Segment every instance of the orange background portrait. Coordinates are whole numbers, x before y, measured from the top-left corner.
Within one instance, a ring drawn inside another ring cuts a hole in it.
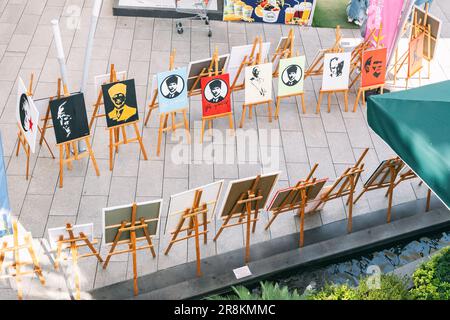
[[[384,84],[385,82],[386,68],[387,52],[387,48],[376,49],[368,50],[364,52],[362,57],[361,76],[361,87],[367,87]]]

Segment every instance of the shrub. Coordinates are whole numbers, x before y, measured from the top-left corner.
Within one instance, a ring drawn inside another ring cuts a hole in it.
[[[339,285],[331,284],[327,284],[325,287],[309,296],[309,299],[316,300],[356,300],[357,295],[355,288],[352,287],[346,284]]]
[[[414,272],[413,277],[414,286],[411,293],[415,299],[422,300],[450,300],[450,247],[447,247],[431,258],[428,262],[424,263]]]
[[[208,298],[211,300],[304,300],[305,298],[298,294],[297,290],[289,291],[288,287],[281,287],[280,288],[278,284],[274,284],[267,282],[259,284],[261,285],[261,294],[256,294],[251,292],[246,288],[242,286],[232,288],[235,294],[227,296],[215,296]]]

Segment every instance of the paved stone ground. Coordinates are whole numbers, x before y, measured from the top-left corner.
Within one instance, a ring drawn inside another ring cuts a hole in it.
[[[161,157],[156,157],[157,117],[153,115],[148,127],[141,128],[149,157],[145,162],[136,145],[122,146],[111,173],[108,168],[108,140],[104,119],[99,119],[92,130],[94,151],[102,176],[96,177],[91,164],[86,160],[75,164],[71,172],[65,171],[63,190],[58,188],[58,161],[51,158],[46,148],[38,148],[31,160],[31,180],[25,180],[24,155],[15,156],[17,126],[15,121],[16,85],[18,75],[27,80],[33,71],[35,75],[35,98],[42,98],[55,94],[59,68],[52,39],[50,20],[60,18],[71,91],[79,89],[92,0],[0,0],[0,127],[4,145],[10,198],[14,214],[24,229],[32,232],[47,282],[44,290],[35,278],[24,280],[25,298],[46,299],[71,299],[70,263],[60,273],[53,270],[46,237],[48,228],[62,226],[66,223],[95,223],[95,236],[101,239],[101,209],[107,206],[123,205],[131,202],[164,198],[162,226],[166,223],[168,202],[170,195],[222,179],[227,183],[232,180],[278,169],[282,171],[277,188],[292,185],[307,174],[314,162],[320,163],[316,176],[334,178],[355,161],[366,147],[371,149],[365,160],[367,170],[363,180],[375,169],[379,162],[394,153],[368,128],[364,107],[354,113],[344,113],[342,97],[333,96],[331,113],[314,114],[321,79],[307,79],[305,83],[307,114],[299,114],[295,99],[283,101],[279,120],[269,123],[266,110],[258,107],[255,118],[245,123],[245,130],[251,129],[258,137],[254,154],[260,155],[253,161],[243,161],[241,153],[236,154],[241,142],[235,136],[225,142],[217,138],[226,128],[226,119],[215,123],[216,134],[201,146],[198,139],[201,104],[199,97],[192,97],[189,114],[193,145],[204,152],[232,152],[236,161],[230,164],[193,161],[188,164],[176,164],[173,157],[179,145],[170,135],[165,138]],[[272,51],[281,35],[287,35],[289,28],[279,25],[212,22],[213,36],[209,39],[203,31],[187,30],[182,36],[176,33],[173,20],[112,17],[112,0],[104,0],[96,36],[86,101],[89,106],[95,102],[94,75],[107,73],[110,63],[114,63],[117,70],[126,70],[136,81],[141,120],[149,97],[152,75],[167,69],[170,49],[177,48],[176,66],[184,66],[190,61],[208,57],[217,45],[220,53],[228,53],[232,46],[251,43],[257,34],[272,43]],[[128,255],[115,256],[106,271],[92,258],[85,259],[79,264],[84,291],[132,278],[132,265]],[[139,253],[139,273],[144,274],[195,259],[194,242],[176,244],[168,257],[162,253],[167,245],[169,236],[163,235],[156,242],[159,254],[154,260],[148,252]],[[430,11],[444,21],[437,57],[431,66],[431,79],[424,79],[422,83],[441,81],[450,77],[450,63],[446,56],[450,49],[450,2],[435,0]],[[331,46],[334,39],[334,29],[295,28],[295,49],[306,55],[310,63],[319,48]],[[268,217],[264,212],[252,243],[262,241],[298,231],[298,222],[289,214],[280,217],[267,233],[263,229]],[[203,257],[243,247],[243,228],[226,230],[217,243],[211,241],[201,249]],[[346,208],[340,199],[326,206],[322,212],[306,218],[307,229],[346,218]],[[399,186],[395,193],[394,205],[424,197],[426,190],[414,181]],[[362,214],[387,207],[383,192],[372,192],[363,197],[357,205],[355,214]],[[0,280],[0,299],[16,299],[14,284]],[[233,95],[235,122],[240,120],[243,92]],[[357,38],[359,30],[343,30],[344,37]],[[53,132],[49,131],[47,138],[54,148]],[[356,95],[352,90],[349,101],[352,107]],[[265,140],[267,132],[273,135],[270,141]],[[279,163],[269,163],[278,155]],[[78,19],[80,29],[73,28]],[[214,220],[216,231],[221,225]],[[101,248],[103,256],[108,248]],[[412,86],[418,86],[417,81],[412,81]],[[244,132],[238,129],[238,136]]]

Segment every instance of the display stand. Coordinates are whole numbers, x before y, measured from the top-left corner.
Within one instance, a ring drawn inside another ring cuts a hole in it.
[[[335,33],[335,42],[331,48],[320,50],[319,51],[312,63],[305,73],[305,79],[310,76],[319,76],[323,75],[324,62],[324,58],[325,54],[330,53],[339,53],[344,51],[340,44],[342,37],[340,26],[337,26]]]
[[[320,114],[321,105],[323,97],[324,94],[328,94],[328,98],[327,103],[328,108],[327,110],[329,114],[331,111],[331,94],[343,93],[344,95],[344,109],[346,113],[348,110],[348,95],[349,89],[337,90],[322,90],[321,88],[319,95],[318,101],[316,109],[316,114]]]
[[[33,247],[32,240],[30,233],[26,233],[24,237],[24,244],[19,245],[19,239],[17,221],[13,221],[13,246],[8,248],[8,242],[5,241],[0,249],[0,271],[1,271],[5,257],[6,253],[12,252],[13,257],[13,261],[9,264],[4,266],[7,268],[12,268],[14,272],[9,275],[1,276],[0,279],[13,277],[16,281],[18,293],[18,299],[21,300],[23,299],[23,292],[21,284],[22,280],[22,276],[36,274],[38,277],[42,285],[45,285],[45,280],[40,266],[36,255]],[[22,262],[20,258],[20,250],[24,250],[24,249],[28,250],[30,256],[32,260],[31,264],[27,262]],[[22,271],[22,267],[28,266],[29,265],[33,265],[33,270],[29,271]]]
[[[259,210],[258,202],[263,199],[259,185],[261,177],[260,175],[256,177],[252,186],[248,191],[241,194],[237,202],[235,203],[231,212],[225,219],[222,225],[216,235],[214,241],[218,239],[224,229],[240,225],[246,225],[246,236],[245,263],[250,262],[250,235],[256,231],[256,224],[258,220]],[[238,222],[230,224],[231,219],[238,219]],[[237,211],[240,206],[244,209],[240,212]]]
[[[410,169],[408,169],[405,173],[401,174],[399,174],[399,178],[395,183],[393,187],[394,190],[401,182],[417,178],[419,177]],[[431,189],[428,189],[427,193],[426,208],[426,212],[428,212],[430,208],[431,194]],[[420,181],[419,185],[422,185],[424,181]],[[387,192],[385,196],[389,196]]]
[[[331,186],[323,188],[323,193],[319,194],[317,203],[313,205],[312,209],[307,212],[313,212],[321,209],[327,202],[335,199],[342,198],[348,196],[348,199],[346,203],[348,207],[348,223],[347,228],[348,234],[352,232],[353,203],[353,198],[356,186],[359,180],[361,174],[364,170],[364,165],[362,162],[369,150],[370,149],[366,148],[354,166],[345,170],[343,174],[338,178],[335,181]]]
[[[354,205],[358,201],[365,192],[384,188],[388,188],[387,194],[389,198],[388,199],[387,224],[391,222],[391,212],[393,196],[395,181],[399,173],[403,168],[405,164],[398,156],[382,162],[380,165],[365,184],[362,191],[356,199],[355,198]]]
[[[156,87],[152,93],[152,99],[148,107],[148,113],[145,119],[144,125],[147,126],[149,120],[153,111],[154,110],[158,108],[158,99],[157,101],[158,95],[158,85],[156,85]],[[170,55],[169,64],[169,70],[173,70],[174,68],[174,63],[175,59],[176,51],[177,50],[173,49]],[[154,80],[157,81],[157,79]]]
[[[427,74],[428,72],[427,79],[430,79],[431,73],[431,63],[432,59],[431,50],[431,42],[432,40],[436,42],[437,40],[432,34],[431,30],[431,26],[428,22],[429,7],[429,3],[425,3],[425,13],[423,21],[422,20],[418,21],[418,19],[415,19],[414,22],[413,29],[418,31],[419,33],[423,32],[425,35],[424,39],[424,43],[427,47],[427,54],[424,54],[424,58],[428,63]]]
[[[212,129],[213,120],[221,118],[227,117],[229,121],[230,130],[234,130],[233,119],[233,115],[232,111],[226,113],[210,116],[202,117],[201,139],[201,143],[203,143],[203,141],[205,130],[205,126],[208,121],[208,125],[210,132]],[[213,75],[218,76],[220,72],[219,70],[218,63],[219,63],[218,58],[218,51],[215,51],[213,57],[214,65],[214,69],[209,74],[209,78]]]
[[[355,71],[359,71],[361,70],[362,65],[361,63],[363,56],[364,51],[365,51],[371,48],[371,41],[374,33],[376,29],[372,29],[372,30],[366,40],[365,40],[353,49],[351,56],[351,64],[350,75],[352,75]],[[357,81],[361,75],[361,73],[359,72],[355,78],[352,81],[349,87],[350,88],[354,87],[353,86]],[[377,39],[378,41],[379,37],[379,35]]]
[[[62,96],[61,90],[62,88],[62,82],[61,78],[58,78],[57,85],[57,92],[56,96],[52,97],[50,97],[45,116],[41,120],[43,121],[43,125],[42,129],[39,129],[41,135],[39,143],[42,147],[42,143],[45,142],[47,146],[48,147],[53,159],[55,158],[53,153],[48,145],[48,144],[45,138],[46,130],[52,128],[53,128],[52,121],[51,113],[50,109],[50,105],[53,100],[57,100],[61,98]]]
[[[103,261],[99,254],[93,245],[98,243],[95,239],[92,243],[87,236],[82,232],[77,236],[74,235],[72,226],[69,222],[66,226],[66,230],[69,235],[68,239],[64,239],[64,235],[60,235],[57,244],[57,253],[54,264],[55,270],[58,270],[59,268],[60,261],[63,260],[62,255],[62,250],[69,249],[72,257],[72,261],[74,273],[76,294],[75,297],[76,301],[81,299],[80,284],[80,279],[78,269],[78,259],[94,256],[96,256],[99,262],[103,264]],[[78,251],[81,247],[85,247],[86,245],[91,251],[91,253],[80,255],[79,256]],[[79,241],[83,244],[78,244]]]
[[[112,256],[122,254],[132,253],[133,271],[133,279],[134,295],[137,296],[139,292],[138,291],[138,285],[137,278],[138,280],[137,263],[137,251],[141,250],[150,249],[150,250],[154,259],[156,255],[150,234],[149,235],[147,222],[143,217],[138,221],[136,221],[137,206],[134,202],[132,209],[132,216],[131,221],[123,221],[120,226],[114,226],[118,227],[118,231],[112,244],[110,251],[107,256],[104,264],[102,269],[106,269]],[[139,247],[137,247],[137,241],[142,239],[137,239],[136,234],[137,230],[141,230],[144,232],[145,238],[141,240],[147,240],[147,245]],[[120,237],[125,232],[130,232],[130,240],[119,241]],[[129,248],[124,250],[115,251],[118,244],[128,244]]]
[[[245,87],[245,79],[244,82],[238,84],[237,82],[240,76],[245,69],[246,67],[255,65],[257,60],[261,61],[262,56],[263,52],[262,41],[262,36],[258,36],[254,39],[251,53],[249,56],[245,56],[239,67],[235,77],[231,86],[231,92],[236,91],[243,90]]]
[[[295,38],[294,34],[294,30],[295,29],[291,28],[288,35],[286,40],[283,46],[278,47],[272,58],[273,67],[274,67],[273,77],[277,79],[279,72],[278,68],[279,70],[280,59],[293,57],[294,38]]]
[[[201,203],[201,199],[203,191],[201,190],[196,190],[194,201],[191,207],[184,210],[176,229],[170,233],[173,235],[168,247],[165,252],[165,255],[168,255],[172,247],[175,243],[195,238],[196,257],[197,265],[197,276],[202,276],[201,267],[200,240],[200,236],[204,236],[204,244],[207,244],[208,222],[208,208],[206,203]],[[199,216],[202,216],[203,226],[203,231],[200,231],[199,220]],[[186,236],[181,238],[177,238],[182,232],[186,232]],[[187,220],[189,221],[189,226],[184,227]],[[175,214],[182,213],[180,212]]]

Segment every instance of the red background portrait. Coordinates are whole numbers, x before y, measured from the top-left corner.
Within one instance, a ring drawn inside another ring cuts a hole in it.
[[[412,76],[422,68],[423,51],[424,39],[424,33],[421,34],[421,35],[410,41],[409,47],[408,66],[408,76],[410,77]]]
[[[229,74],[221,74],[223,75],[202,78],[201,81],[202,97],[202,101],[203,117],[215,116],[231,112],[230,93]]]
[[[367,87],[380,85],[385,83],[386,70],[387,50],[386,48],[379,48],[365,51],[362,56],[361,75],[361,87]]]

